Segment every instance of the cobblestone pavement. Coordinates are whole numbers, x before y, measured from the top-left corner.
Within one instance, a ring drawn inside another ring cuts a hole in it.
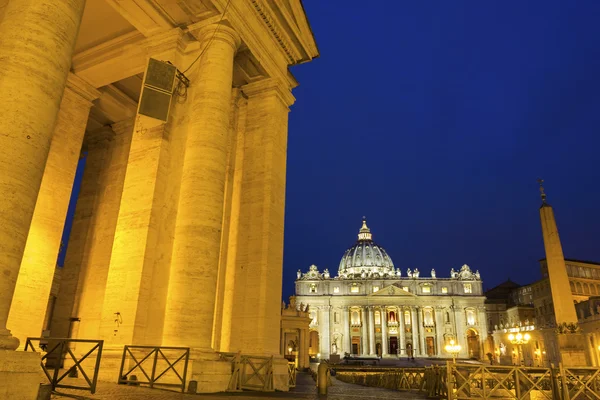
[[[129,386],[110,383],[99,382],[95,395],[79,390],[59,389],[58,393],[52,395],[52,399],[61,400],[74,399],[85,400],[204,400],[245,399],[249,400],[278,398],[283,399],[321,399],[317,394],[314,380],[307,373],[298,373],[297,387],[289,392],[262,393],[254,392],[207,394],[192,395],[157,389],[151,389],[144,387]],[[328,400],[383,399],[407,399],[424,400],[427,396],[418,393],[393,391],[385,389],[367,387],[345,383],[333,378],[333,386],[329,387],[328,396],[323,398]]]

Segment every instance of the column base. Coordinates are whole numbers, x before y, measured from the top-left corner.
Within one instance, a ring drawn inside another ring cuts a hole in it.
[[[23,400],[36,400],[38,395],[40,384],[44,383],[48,383],[46,378],[43,374],[40,364],[41,360],[41,354],[34,352],[18,352],[10,350],[0,350],[0,399]]]
[[[0,350],[16,350],[19,346],[20,342],[19,339],[11,335],[11,331],[7,329],[0,329]]]

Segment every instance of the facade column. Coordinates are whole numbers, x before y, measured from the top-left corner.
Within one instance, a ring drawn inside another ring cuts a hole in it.
[[[405,331],[404,312],[404,308],[400,307],[402,308],[399,308],[399,317],[398,315],[399,323],[399,338],[400,342],[398,345],[400,349],[400,355],[405,357],[406,353],[406,344]]]
[[[420,355],[422,356],[426,356],[427,354],[425,346],[425,339],[423,323],[423,316],[422,307],[417,307],[417,319],[419,335],[419,339]]]
[[[349,310],[347,306],[342,306],[342,320],[344,337],[343,338],[343,353],[352,353],[351,348],[352,350],[351,344],[350,325],[349,314]]]
[[[382,307],[380,313],[381,311],[381,327],[382,341],[381,345],[382,353],[382,357],[388,354],[388,348],[387,327],[387,309],[384,307]]]
[[[37,200],[19,272],[7,325],[24,347],[26,337],[37,337],[41,336],[57,260],[61,245],[61,240],[75,176],[79,161],[81,148],[92,100],[97,99],[101,93],[74,75],[70,73],[61,103]]]
[[[322,306],[319,311],[320,311],[322,317],[319,321],[320,331],[320,351],[322,359],[329,359],[330,353],[330,341],[331,335],[329,329],[330,324],[329,321],[329,312],[330,306]]]
[[[368,355],[369,349],[368,327],[367,324],[367,315],[366,306],[362,306],[361,309],[361,323],[362,327],[361,332],[361,345],[362,349],[361,353],[364,357],[364,355]]]
[[[275,328],[279,323],[280,315],[277,308],[282,290],[283,254],[288,116],[289,107],[294,101],[290,89],[276,79],[270,78],[245,85],[240,89],[247,98],[243,150],[243,170],[241,182],[233,189],[240,197],[238,238],[235,251],[236,257],[235,293],[232,322],[237,336],[241,338],[240,348],[256,354],[271,355],[277,332]],[[327,353],[332,352],[329,346]]]
[[[298,352],[297,358],[298,356],[298,368],[301,369],[305,368],[307,365],[305,362],[305,355],[306,357],[308,353],[308,349],[306,346],[306,330],[302,328],[299,330],[298,349],[297,354]]]
[[[186,145],[176,221],[163,333],[163,344],[188,346],[211,352],[214,313],[221,240],[228,149],[234,54],[241,42],[235,30],[224,26],[211,25],[199,30],[198,37],[201,48],[205,48],[205,52],[192,76],[193,96],[189,111],[189,133]],[[274,353],[278,354],[277,335],[271,339]],[[280,318],[279,299],[273,306]],[[273,330],[277,330],[281,324],[277,323]]]
[[[375,334],[374,313],[374,307],[372,306],[368,306],[369,322],[369,354],[371,355],[375,355]]]
[[[440,357],[443,355],[444,347],[444,334],[445,328],[444,330],[443,313],[443,307],[435,307],[435,320],[436,344],[437,348],[436,351],[437,356]]]
[[[0,82],[0,109],[2,113],[0,120],[0,172],[0,186],[3,192],[0,202],[0,269],[4,272],[0,281],[0,349],[12,350],[18,347],[18,339],[12,336],[6,326],[13,295],[42,178],[58,113],[71,63],[72,55],[85,3],[81,1],[39,0],[13,0],[6,6],[4,16],[0,24],[0,68],[2,75]]]
[[[418,326],[416,307],[411,307],[411,321],[412,335],[413,357],[418,354],[420,354],[419,347],[419,343],[420,341],[418,335]]]
[[[456,327],[456,342],[461,345],[461,353],[458,355],[461,357],[468,358],[469,354],[468,349],[466,338],[466,323],[464,314],[465,312],[464,307],[454,307],[454,315]]]

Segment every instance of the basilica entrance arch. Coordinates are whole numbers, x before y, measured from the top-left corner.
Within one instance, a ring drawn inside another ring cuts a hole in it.
[[[467,331],[467,347],[469,358],[481,359],[480,350],[479,337],[478,332],[472,328]]]

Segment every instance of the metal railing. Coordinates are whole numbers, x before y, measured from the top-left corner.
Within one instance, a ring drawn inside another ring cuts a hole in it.
[[[25,346],[24,351],[30,351],[45,352],[41,359],[41,368],[49,381],[53,391],[57,388],[64,388],[84,390],[88,390],[93,394],[95,393],[103,345],[103,340],[67,339],[69,338],[34,338],[28,337]],[[61,384],[61,381],[71,373],[71,371],[79,371],[86,382],[88,386],[81,386],[65,384]],[[69,346],[72,343],[84,343],[93,344],[92,348],[79,358],[75,355]],[[92,361],[91,355],[96,352],[94,362],[93,375],[91,380],[81,364],[88,359]],[[75,364],[60,375],[60,366],[64,357],[68,355]],[[46,360],[53,358],[60,360],[56,364],[51,375],[46,365]],[[33,341],[39,342],[39,351],[33,346]]]
[[[141,384],[147,384],[151,389],[156,385],[163,387],[175,387],[180,389],[183,394],[185,390],[187,370],[190,352],[190,348],[184,347],[142,346],[133,346],[129,345],[124,347],[118,382],[120,383]],[[127,372],[124,373],[125,365],[128,361],[134,363],[133,367],[128,368]],[[143,376],[147,380],[140,380],[136,374],[133,381],[134,372],[141,372]],[[181,365],[181,373],[177,369],[178,364]],[[171,359],[164,353],[169,353]],[[157,382],[162,378],[163,382]],[[151,369],[148,368],[151,362]],[[170,371],[173,374],[167,375]],[[137,358],[134,352],[137,353]]]
[[[255,390],[256,391],[274,391],[273,372],[273,356],[268,357],[254,356],[247,356],[240,353],[220,353],[222,358],[232,362],[232,374],[227,391]]]
[[[291,389],[292,388],[296,386],[296,369],[295,362],[289,362],[288,365],[288,385]]]

